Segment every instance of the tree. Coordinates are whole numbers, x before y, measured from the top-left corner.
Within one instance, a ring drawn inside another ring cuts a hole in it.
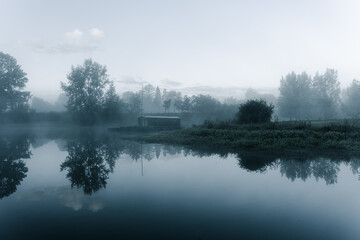
[[[191,106],[191,111],[199,116],[199,115],[209,120],[214,118],[213,117],[217,115],[216,112],[221,108],[221,104],[218,100],[214,98],[209,95],[205,95],[199,94],[201,95],[194,96],[192,97]]]
[[[108,90],[105,95],[105,100],[103,106],[103,113],[102,117],[105,122],[110,122],[115,120],[119,120],[121,116],[121,113],[123,104],[120,98],[116,93],[115,88],[113,83],[111,82]]]
[[[54,111],[54,105],[40,98],[36,97],[32,97],[31,104],[31,109],[32,109],[38,112],[47,112]]]
[[[360,81],[354,79],[351,84],[344,92],[343,103],[343,107],[342,107],[345,114],[350,117],[359,116],[360,112],[360,101],[359,103],[360,95]]]
[[[152,84],[148,84],[144,86],[142,90],[143,96],[142,95],[143,107],[143,111],[145,112],[149,112],[153,111],[154,107],[153,105],[155,90],[154,86],[150,85]]]
[[[141,95],[139,92],[135,93],[134,93],[130,91],[126,91],[128,92],[124,92],[122,96],[126,104],[127,108],[128,112],[134,115],[140,115],[141,99]]]
[[[316,74],[313,80],[312,86],[314,90],[314,104],[318,108],[314,110],[318,113],[318,118],[327,119],[337,117],[339,112],[340,100],[340,84],[337,78],[337,71],[333,69],[327,69],[325,73],[321,75],[320,74]]]
[[[287,118],[294,118],[298,119],[311,118],[313,117],[313,105],[312,98],[313,100],[312,80],[310,76],[305,72],[297,75],[295,72],[291,72],[291,73],[282,78],[280,84],[280,95],[278,100],[278,104],[279,116]]]
[[[249,100],[245,103],[240,105],[238,113],[237,112],[236,122],[241,124],[246,123],[261,123],[270,122],[273,112],[274,107],[272,104],[268,105],[265,100],[260,99],[262,100]]]
[[[28,102],[30,98],[30,93],[26,91],[22,91],[25,87],[25,85],[28,81],[27,74],[22,70],[20,65],[18,65],[16,59],[9,55],[4,53],[0,52],[0,114],[10,111],[15,112],[27,112],[28,108]]]
[[[186,112],[190,111],[191,105],[191,98],[186,95],[185,95],[183,100],[182,103],[181,107],[181,111]]]
[[[181,98],[176,98],[173,105],[174,105],[174,109],[181,110],[182,110],[182,108],[183,102]]]
[[[156,87],[154,102],[154,104],[156,111],[160,111],[161,109],[161,101],[162,103],[161,99],[162,101],[161,93],[159,87]]]
[[[102,105],[104,98],[104,90],[109,83],[106,67],[92,61],[92,59],[86,59],[83,64],[76,67],[72,66],[71,71],[67,76],[69,84],[61,83],[61,87],[68,97],[67,109],[73,116],[76,121],[87,124],[91,124],[97,121],[102,110]]]
[[[169,100],[165,100],[163,103],[163,107],[164,107],[166,113],[170,108],[171,104],[171,99],[167,99]]]

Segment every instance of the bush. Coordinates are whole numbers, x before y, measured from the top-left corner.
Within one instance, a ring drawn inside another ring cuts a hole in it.
[[[240,105],[239,110],[236,117],[236,122],[240,124],[253,123],[263,123],[270,122],[273,112],[274,106],[271,104],[268,105],[265,100],[259,99],[261,100],[249,100],[245,103]]]

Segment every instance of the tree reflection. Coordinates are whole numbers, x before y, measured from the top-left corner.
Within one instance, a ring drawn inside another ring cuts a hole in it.
[[[312,162],[312,172],[317,181],[319,179],[324,179],[327,185],[328,184],[332,184],[337,183],[337,174],[340,170],[338,162],[328,159],[320,158],[313,161]]]
[[[309,176],[310,178],[312,170],[311,167],[311,161],[304,160],[302,161],[300,160],[289,159],[285,160],[280,160],[280,172],[282,176],[284,175],[289,179],[293,181],[298,178],[303,180],[304,182]]]
[[[276,157],[273,156],[269,154],[265,154],[248,152],[237,153],[239,163],[238,163],[240,167],[249,171],[256,171],[261,172],[265,171],[268,167],[274,165],[275,160],[276,162]]]
[[[30,145],[29,138],[26,136],[17,136],[13,137],[7,137],[7,139],[0,139],[0,199],[8,196],[16,191],[18,186],[26,176],[28,169],[25,165],[25,162],[21,159],[26,159],[30,158],[31,154],[29,149]]]
[[[67,177],[71,182],[72,187],[82,188],[85,194],[91,194],[106,186],[109,173],[113,171],[116,159],[119,157],[121,151],[116,144],[112,144],[108,141],[104,141],[104,139],[99,140],[92,136],[87,136],[87,139],[78,139],[78,141],[68,141],[66,148],[69,154],[61,165],[61,171],[68,170]]]

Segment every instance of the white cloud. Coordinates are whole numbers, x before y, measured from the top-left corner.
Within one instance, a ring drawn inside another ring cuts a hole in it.
[[[93,28],[89,30],[89,32],[90,36],[91,36],[95,38],[102,38],[104,35],[104,31],[101,30],[97,28]]]
[[[65,33],[61,38],[53,40],[54,41],[48,40],[33,40],[26,43],[26,45],[29,45],[35,52],[44,53],[54,54],[59,53],[67,54],[76,53],[81,53],[92,52],[96,50],[100,49],[101,42],[99,40],[103,37],[104,33],[103,31],[97,28],[92,28],[94,29],[89,30],[89,34],[84,34],[80,29],[74,29],[73,31]],[[98,41],[94,41],[95,38]]]
[[[81,30],[76,29],[71,32],[66,33],[65,35],[66,39],[71,40],[80,40],[83,35],[83,32],[79,31]]]
[[[161,80],[161,82],[162,84],[167,86],[176,87],[182,85],[182,83],[180,82],[174,81],[167,79],[163,79],[165,80]]]

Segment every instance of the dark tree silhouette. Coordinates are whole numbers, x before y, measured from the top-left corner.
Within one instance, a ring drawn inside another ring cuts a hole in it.
[[[28,109],[28,101],[30,97],[30,93],[23,90],[28,80],[25,73],[17,63],[16,59],[9,55],[4,53],[0,52],[0,114],[10,111],[12,113],[12,117],[16,120],[25,117],[27,113]]]
[[[267,154],[263,154],[248,152],[241,152],[243,153],[238,153],[237,156],[239,162],[238,163],[240,167],[247,170],[247,171],[262,172],[266,170],[266,169],[276,161],[276,157]]]
[[[272,104],[268,105],[265,100],[249,100],[245,103],[240,105],[239,110],[236,117],[236,122],[240,124],[247,123],[261,123],[270,122],[273,112],[274,107]]]
[[[21,136],[19,137],[15,137],[15,139],[8,138],[6,139],[0,139],[0,199],[4,197],[8,196],[16,191],[17,187],[26,176],[28,170],[23,159],[28,159],[31,155],[29,148],[30,144],[28,138],[25,136]]]
[[[171,103],[172,100],[170,99],[166,99],[168,100],[164,100],[163,105],[165,112],[166,112],[170,109]]]
[[[73,67],[67,77],[69,82],[66,84],[62,82],[61,87],[68,97],[67,108],[75,120],[81,123],[91,124],[97,121],[102,111],[102,105],[105,97],[105,93],[104,91],[110,82],[108,78],[106,67],[92,61],[92,59],[86,59],[83,65]]]
[[[68,155],[65,160],[61,165],[61,171],[68,170],[67,177],[71,182],[72,187],[82,188],[85,194],[91,194],[101,189],[106,187],[108,176],[110,172],[112,172],[115,164],[115,160],[119,157],[120,151],[88,135],[87,139],[77,139],[77,141],[69,141],[66,148],[68,152]]]

